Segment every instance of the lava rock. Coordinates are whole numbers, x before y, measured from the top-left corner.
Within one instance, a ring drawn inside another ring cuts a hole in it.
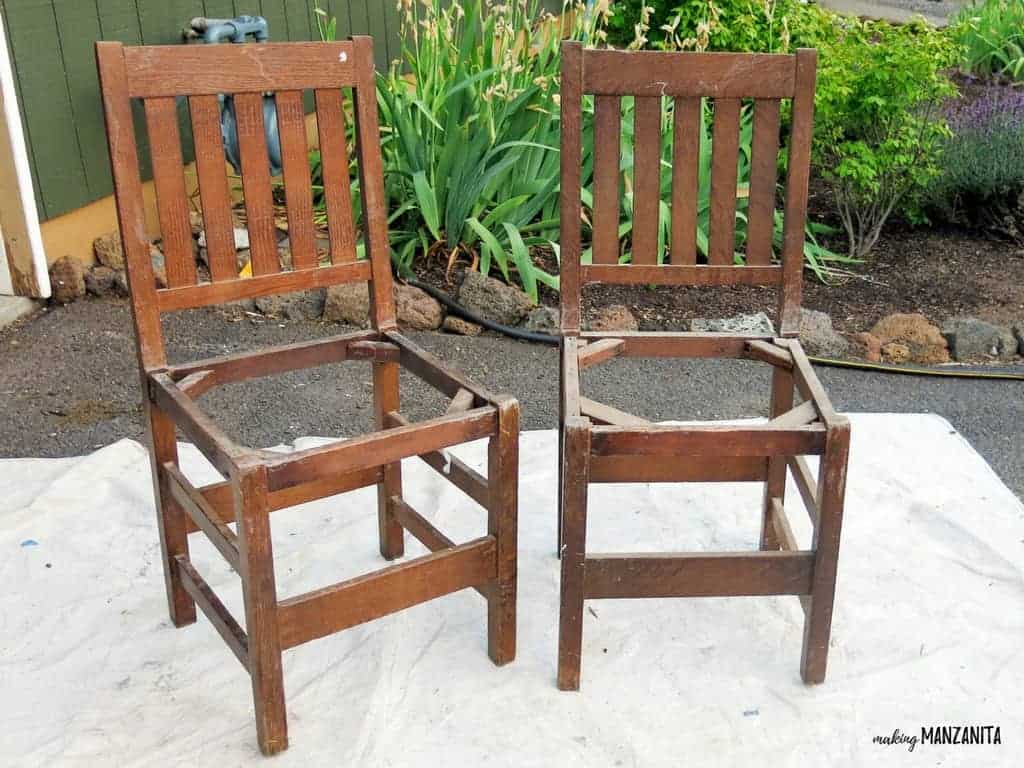
[[[91,295],[98,297],[107,297],[117,294],[117,271],[102,265],[96,265],[86,273],[84,277],[86,292]]]
[[[881,354],[884,361],[892,363],[903,363],[911,361],[913,354],[911,348],[907,344],[899,342],[889,342],[881,346]]]
[[[920,313],[895,313],[880,319],[869,332],[878,339],[884,358],[886,344],[895,343],[903,345],[910,352],[907,360],[924,364],[941,364],[949,361],[949,351],[946,339],[938,327],[931,323]],[[904,354],[899,350],[898,355]]]
[[[368,284],[363,282],[353,282],[328,287],[322,317],[323,321],[340,323],[360,327],[369,327],[369,299]]]
[[[590,321],[589,330],[604,332],[625,331],[639,331],[639,325],[637,320],[630,310],[624,305],[615,304],[600,308]]]
[[[258,310],[266,315],[292,320],[314,320],[319,318],[323,315],[326,302],[326,290],[321,288],[257,298],[255,303]]]
[[[853,341],[856,348],[856,352],[867,361],[876,363],[881,362],[881,343],[879,339],[869,332],[860,332],[853,335]]]
[[[953,358],[958,361],[965,361],[973,359],[994,358],[1001,360],[1007,360],[1015,355],[1020,342],[1009,328],[992,324],[974,317],[956,317],[948,320],[943,324],[942,333],[948,342]]]
[[[93,243],[93,252],[98,262],[102,265],[115,270],[123,270],[125,266],[125,259],[121,239],[119,233],[115,231],[97,237]]]
[[[166,262],[163,252],[154,245],[150,245],[150,257],[155,281],[157,288],[167,288]]]
[[[809,354],[823,357],[836,358],[841,358],[847,354],[849,349],[849,342],[844,337],[834,330],[831,318],[828,314],[813,310],[801,309],[801,320],[799,337],[801,344]]]
[[[551,307],[541,306],[530,311],[522,325],[523,329],[527,331],[558,336],[560,329],[560,310]]]
[[[459,291],[459,303],[471,312],[501,324],[513,326],[519,324],[535,305],[523,291],[492,278],[488,277],[474,270],[467,270]]]
[[[482,326],[476,324],[454,315],[447,315],[444,320],[441,327],[446,332],[466,336],[478,336],[483,330]]]
[[[55,261],[49,268],[49,274],[53,299],[56,303],[67,304],[72,302],[85,295],[86,290],[85,277],[85,270],[81,262],[76,258],[70,255],[66,255]]]
[[[417,330],[435,330],[440,327],[444,318],[444,313],[440,303],[428,294],[420,289],[409,285],[399,284],[394,286],[394,292],[397,320],[400,325],[407,328]]]
[[[763,311],[753,314],[744,314],[722,319],[712,319],[696,318],[692,320],[690,325],[692,332],[739,333],[754,335],[760,335],[764,334],[771,335],[775,333],[774,325],[769,317]]]
[[[1024,356],[1024,323],[1021,323],[1013,325],[1012,330],[1018,342],[1018,354]]]

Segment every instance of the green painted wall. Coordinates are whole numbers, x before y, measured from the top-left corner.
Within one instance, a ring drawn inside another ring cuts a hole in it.
[[[94,40],[119,40],[129,44],[180,44],[182,30],[193,16],[230,17],[242,14],[257,14],[268,18],[272,40],[301,40],[318,39],[313,13],[314,0],[0,0],[0,7],[12,59],[40,215],[44,221],[112,193],[93,47]],[[354,34],[370,34],[375,38],[378,69],[399,54],[397,0],[321,0],[321,6],[338,19],[338,39]]]

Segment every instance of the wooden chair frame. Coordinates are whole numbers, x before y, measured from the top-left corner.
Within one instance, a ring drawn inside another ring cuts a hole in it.
[[[127,260],[168,601],[172,621],[177,628],[194,622],[198,605],[251,676],[259,747],[266,755],[284,750],[288,744],[281,659],[283,650],[465,588],[474,588],[487,600],[488,654],[496,665],[513,661],[516,641],[518,405],[511,397],[492,394],[443,364],[400,333],[395,321],[371,39],[361,36],[345,42],[127,48],[116,42],[96,44],[121,233]],[[284,455],[238,446],[195,404],[196,397],[218,385],[345,360],[371,362],[377,432],[349,440]],[[167,364],[160,319],[163,312],[356,280],[370,282],[372,330],[180,365]],[[387,561],[403,556],[405,530],[422,542],[431,554],[285,600],[277,600],[269,512],[373,484],[377,484],[380,550]],[[400,460],[417,456],[487,510],[487,535],[456,545],[403,499]],[[217,100],[219,93],[235,93],[254,277],[237,277]],[[211,267],[211,282],[197,282],[183,177],[175,97],[188,95]],[[273,229],[269,173],[262,120],[263,93],[276,93],[294,270],[280,272]],[[144,101],[167,268],[168,288],[156,289],[145,233],[139,165],[130,99]],[[332,265],[320,267],[316,253],[301,89],[314,89],[325,182]],[[189,556],[189,533],[203,532],[241,577],[245,610],[244,631],[198,572]],[[341,92],[352,88],[368,260],[357,262]],[[412,424],[399,411],[399,372],[401,365],[451,399],[446,415]],[[176,429],[184,433],[223,476],[225,481],[196,488],[178,468]],[[489,439],[487,477],[443,452],[445,448],[479,438]]]
[[[584,601],[609,598],[799,595],[805,615],[801,676],[808,683],[821,683],[825,678],[840,536],[850,431],[848,421],[835,412],[798,342],[803,251],[816,61],[814,50],[800,50],[794,55],[671,53],[585,50],[576,42],[562,45],[561,265],[562,339],[560,367],[559,546],[561,569],[558,688],[579,690]],[[764,482],[759,551],[724,553],[591,554],[586,551],[588,488],[592,482]],[[660,426],[580,395],[580,371],[618,356],[739,358],[762,361],[773,367],[769,421],[763,425]],[[762,284],[779,287],[779,336],[701,333],[601,333],[580,331],[581,285],[598,282],[689,285]],[[633,264],[618,264],[620,97],[635,96]],[[696,263],[696,156],[701,97],[714,98],[709,263]],[[738,126],[743,98],[755,100],[746,266],[733,266]],[[657,265],[656,232],[658,219],[661,98],[675,98],[670,264]],[[581,265],[581,100],[584,94],[595,95],[593,265]],[[780,99],[793,99],[781,264],[770,263]],[[784,509],[787,468],[791,473],[814,527],[810,548],[798,548]],[[804,455],[820,455],[818,479],[814,480]]]

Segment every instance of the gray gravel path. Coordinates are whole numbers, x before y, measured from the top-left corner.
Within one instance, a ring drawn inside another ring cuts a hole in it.
[[[25,324],[0,332],[0,457],[78,455],[126,436],[140,440],[139,395],[129,311],[125,302],[89,300],[43,313]],[[900,412],[935,412],[947,418],[977,449],[1018,496],[1024,498],[1024,386],[1020,382],[924,378],[822,368],[818,370],[838,409],[849,411]],[[345,435],[367,430],[372,420],[368,366],[350,362],[224,387],[205,396],[201,403],[233,436],[253,446],[271,445],[305,435]],[[585,375],[584,384],[588,395],[652,419],[734,418],[764,414],[769,377],[765,366],[743,361],[677,361],[632,359],[615,361]],[[551,428],[556,424],[557,357],[554,349],[492,336],[470,338],[411,333],[423,345],[494,390],[515,393],[523,406],[523,429]],[[316,323],[231,321],[216,311],[204,310],[170,317],[167,328],[173,362],[340,333],[341,327]],[[407,374],[403,380],[403,408],[413,419],[437,415],[445,407],[441,397]]]

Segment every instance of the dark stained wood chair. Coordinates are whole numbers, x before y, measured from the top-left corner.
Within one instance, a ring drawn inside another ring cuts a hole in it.
[[[344,42],[155,47],[125,47],[118,43],[96,44],[121,233],[127,261],[170,616],[178,628],[195,621],[198,604],[251,676],[259,747],[267,755],[287,748],[281,651],[461,589],[474,588],[487,599],[488,655],[499,666],[514,660],[516,623],[518,404],[513,398],[493,394],[450,369],[398,332],[393,297],[371,39],[359,37]],[[340,443],[275,455],[236,444],[196,406],[195,398],[217,385],[347,360],[371,362],[377,432]],[[352,281],[369,283],[372,330],[176,366],[167,363],[160,319],[162,313]],[[373,484],[377,485],[381,555],[388,561],[403,556],[406,529],[432,553],[290,599],[277,600],[269,512]],[[403,500],[400,460],[418,456],[487,510],[487,535],[457,545]],[[231,203],[219,122],[218,94],[235,94],[253,276],[239,277],[234,244]],[[199,281],[193,255],[176,102],[181,95],[188,99],[212,280]],[[139,161],[131,101],[143,102],[166,262],[166,288],[156,287],[145,231]],[[293,267],[283,271],[279,265],[263,113],[264,92],[275,93],[284,164],[283,174]],[[244,630],[206,583],[189,558],[189,533],[203,532],[240,576],[245,607]],[[330,264],[321,266],[317,255],[302,91],[314,91],[329,229]],[[399,412],[400,365],[452,399],[446,415],[412,424]],[[224,482],[194,488],[177,467],[176,428],[189,437],[224,478]],[[344,103],[352,92],[366,260],[357,260]],[[478,438],[489,438],[487,478],[441,450]]]
[[[566,691],[579,689],[584,601],[608,598],[799,595],[805,615],[801,676],[808,683],[821,683],[825,677],[841,525],[850,428],[847,420],[835,413],[798,342],[804,238],[816,65],[816,52],[802,49],[794,55],[753,55],[585,50],[571,41],[562,46],[561,123],[561,425],[559,546],[561,569],[558,687]],[[759,550],[727,553],[591,554],[586,549],[588,488],[591,483],[752,481],[764,483]],[[765,424],[676,426],[657,425],[580,395],[580,371],[617,356],[746,358],[767,363],[772,369],[770,420]],[[593,283],[684,285],[766,285],[778,288],[778,337],[719,333],[581,333],[581,287]],[[626,95],[635,97],[632,263],[619,265],[620,102]],[[696,260],[698,170],[696,161],[702,97],[714,100],[709,254],[706,265]],[[743,99],[754,100],[752,167],[748,211],[746,265],[734,265],[738,132]],[[592,264],[581,265],[581,100],[592,94],[595,106]],[[657,264],[661,114],[662,97],[673,99],[672,208],[670,258]],[[771,261],[781,100],[791,100],[792,110],[780,264]],[[809,549],[798,548],[783,508],[788,467],[814,525]],[[804,455],[821,456],[817,480],[813,479]]]

